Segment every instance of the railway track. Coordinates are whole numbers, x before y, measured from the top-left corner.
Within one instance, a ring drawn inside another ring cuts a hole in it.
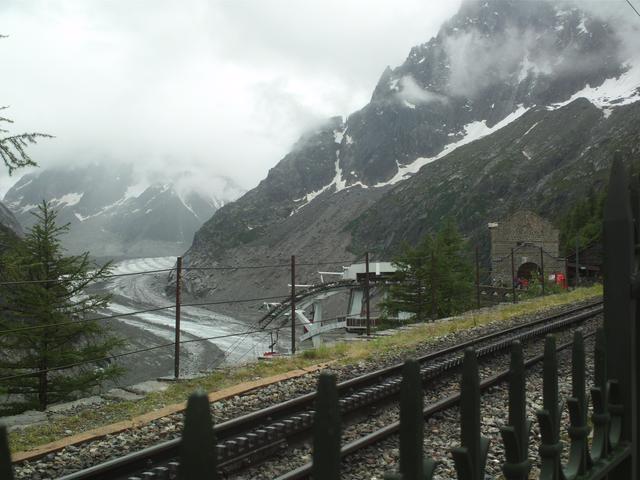
[[[266,459],[284,445],[303,441],[308,438],[313,421],[315,393],[310,393],[219,424],[215,426],[220,471],[229,474],[253,466]],[[475,348],[480,361],[507,352],[512,342],[518,340],[525,343],[540,339],[550,333],[566,330],[595,317],[602,312],[601,301],[557,313],[551,316],[472,339],[418,358],[421,368],[422,379],[426,382],[455,371],[462,365],[464,349],[471,347]],[[87,480],[110,479],[126,480],[149,479],[172,479],[177,471],[180,440],[174,439],[63,477],[60,480]],[[339,383],[341,416],[348,422],[375,406],[394,401],[400,390],[402,364],[397,364]],[[394,433],[396,427],[390,425],[361,439],[344,446],[343,451],[346,455]],[[308,476],[308,465],[283,476],[281,480],[291,480]],[[447,398],[437,402],[438,408],[443,408],[456,402],[455,398]],[[493,382],[498,382],[502,377],[500,373]]]
[[[347,457],[355,456],[368,449],[399,433],[400,429],[400,421],[396,420],[341,445],[340,454],[343,460]],[[427,405],[423,410],[423,416],[425,421],[458,405],[461,395],[459,391],[450,395],[445,396],[434,402]],[[277,476],[275,480],[298,480],[310,478],[312,470],[312,463],[307,463]],[[493,387],[507,381],[510,371],[506,368],[480,381],[480,390],[483,394]],[[541,353],[529,358],[523,365],[528,369],[543,361],[545,355]],[[556,351],[559,352],[572,348],[573,340],[557,346]],[[586,340],[594,338],[596,332],[592,331],[582,337]]]

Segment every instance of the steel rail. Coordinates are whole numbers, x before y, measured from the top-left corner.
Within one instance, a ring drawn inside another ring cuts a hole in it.
[[[218,424],[214,428],[218,442],[217,448],[221,467],[249,459],[254,451],[279,443],[310,428],[313,421],[313,404],[316,394],[312,392],[260,410]],[[526,341],[589,319],[602,312],[601,301],[565,310],[546,317],[481,336],[425,355],[417,359],[421,363],[432,362],[438,358],[462,352],[465,348],[478,345],[501,337],[508,338],[478,348],[478,357],[492,355],[506,349],[514,339]],[[150,465],[161,463],[168,466],[155,467],[159,475],[167,469],[172,470],[178,463],[172,462],[179,454],[180,439],[176,438],[63,477],[59,480],[93,480],[129,478],[132,473],[146,470],[147,478],[166,478],[162,476],[151,477],[153,470]],[[401,364],[396,364],[338,383],[338,389],[343,397],[340,401],[342,411],[349,413],[393,396],[399,392]],[[461,366],[462,356],[458,355],[445,361],[435,362],[421,369],[424,381]]]
[[[389,437],[398,433],[400,428],[400,421],[394,421],[388,425],[346,444],[341,447],[341,457],[344,458],[379,442]],[[443,412],[459,403],[461,396],[459,392],[442,399],[425,407],[423,411],[423,417],[426,420],[437,413]],[[309,478],[312,468],[312,464],[308,463],[276,478],[276,480],[299,480]],[[507,380],[509,375],[509,369],[506,369],[480,382],[480,390],[483,392]],[[544,360],[544,354],[540,354],[531,358],[524,363],[525,368],[530,368]],[[573,345],[573,340],[556,347],[556,351],[559,352],[569,348]],[[584,335],[585,340],[595,336],[595,331]]]

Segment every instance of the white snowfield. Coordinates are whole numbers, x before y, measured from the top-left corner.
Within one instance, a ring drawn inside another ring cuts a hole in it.
[[[76,193],[75,192],[66,194],[59,198],[54,198],[49,201],[54,206],[60,206],[64,205],[65,207],[72,206],[78,204],[84,195],[84,193]]]
[[[457,141],[447,144],[440,153],[432,157],[420,157],[410,164],[404,165],[398,165],[398,170],[395,176],[385,182],[380,182],[373,187],[376,188],[392,185],[408,178],[419,171],[423,166],[441,158],[462,146],[484,137],[493,133],[507,125],[523,115],[528,109],[521,105],[515,111],[496,124],[492,127],[488,127],[485,120],[472,122],[464,126],[461,132],[463,136]]]
[[[181,307],[181,324],[182,340],[187,340],[226,336],[207,340],[225,352],[226,363],[240,363],[253,360],[267,350],[269,335],[264,333],[244,335],[248,330],[254,330],[251,326],[224,315],[218,314],[206,309],[197,307]],[[113,278],[108,280],[105,286],[108,291],[114,295],[114,300],[108,307],[109,314],[128,314],[135,311],[151,309],[175,304],[175,298],[167,297],[162,290],[153,282],[164,284],[170,272],[160,272],[155,274],[133,275]],[[142,313],[119,318],[118,321],[151,333],[158,338],[158,344],[174,342],[175,310],[171,308],[154,312]],[[176,261],[176,257],[158,257],[127,260],[116,263],[111,274],[130,274],[148,271],[174,269]],[[197,355],[203,346],[201,342],[183,343],[183,350]]]
[[[634,103],[640,100],[640,61],[627,64],[628,70],[618,77],[605,80],[600,86],[594,87],[588,86],[582,90],[576,93],[567,100],[550,106],[548,110],[554,110],[564,106],[579,98],[585,98],[594,105],[603,110],[605,117],[609,116],[613,108]]]

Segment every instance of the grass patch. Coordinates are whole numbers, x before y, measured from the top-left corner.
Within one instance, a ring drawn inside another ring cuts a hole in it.
[[[230,368],[214,372],[202,378],[172,384],[166,391],[151,394],[138,401],[127,401],[88,408],[75,415],[54,420],[45,425],[34,426],[11,432],[9,438],[11,451],[15,452],[28,450],[68,435],[67,431],[77,433],[101,426],[129,419],[185,400],[191,392],[199,389],[211,392],[252,380],[263,378],[328,361],[335,361],[341,365],[371,359],[385,352],[402,352],[447,334],[495,322],[507,321],[515,317],[601,296],[603,286],[597,285],[589,288],[580,288],[570,292],[527,300],[516,304],[504,304],[494,308],[468,312],[449,321],[423,324],[409,331],[402,331],[393,336],[379,337],[367,342],[343,342],[304,351],[293,358],[280,358],[265,362],[256,362],[243,366]]]

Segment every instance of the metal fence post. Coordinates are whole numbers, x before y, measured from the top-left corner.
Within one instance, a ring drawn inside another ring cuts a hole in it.
[[[592,447],[592,460],[596,462],[607,457],[610,452],[609,431],[611,418],[608,412],[607,369],[607,360],[606,341],[604,329],[600,328],[596,333],[596,339],[594,353],[594,386],[591,390],[591,395],[593,407],[592,421],[594,428]]]
[[[604,327],[606,339],[607,363],[607,378],[617,380],[621,404],[623,409],[622,416],[625,420],[622,425],[621,438],[622,442],[633,442],[632,458],[613,470],[610,478],[623,479],[638,478],[637,464],[639,455],[637,401],[637,377],[639,370],[637,364],[636,352],[637,332],[633,320],[635,316],[635,304],[630,297],[632,268],[634,264],[634,238],[629,196],[629,184],[627,175],[618,152],[616,153],[611,170],[608,193],[604,209],[603,237],[604,311]]]
[[[588,443],[589,428],[587,420],[588,416],[588,407],[586,399],[586,380],[585,351],[583,335],[580,331],[575,331],[572,349],[572,397],[567,400],[570,416],[570,426],[568,431],[570,440],[569,462],[565,473],[571,478],[585,474],[591,465]]]
[[[423,402],[422,380],[418,362],[412,359],[405,362],[403,369],[400,397],[400,464],[399,473],[385,473],[384,480],[420,480],[431,479],[435,470],[436,462],[429,458],[424,459],[423,451],[424,429]]]
[[[489,446],[489,440],[481,435],[480,427],[481,423],[480,408],[480,386],[477,356],[473,349],[469,348],[465,350],[463,366],[463,371],[460,389],[461,391],[460,406],[461,428],[461,446],[452,449],[452,453],[458,478],[462,480],[484,480],[486,464]]]
[[[206,477],[215,480],[219,478],[217,470],[217,459],[216,440],[211,417],[209,401],[207,395],[203,393],[194,393],[189,398],[186,411],[183,433],[180,448],[180,463],[178,475],[178,480],[199,480]]]
[[[177,257],[176,276],[175,312],[175,340],[174,363],[174,375],[175,379],[179,379],[180,369],[180,337],[181,305],[181,287],[182,265],[182,257]]]
[[[505,448],[506,461],[503,465],[503,472],[507,480],[528,480],[531,468],[531,463],[528,457],[529,436],[532,423],[527,419],[526,406],[526,376],[522,346],[520,342],[516,341],[512,344],[511,353],[511,360],[509,372],[509,424],[500,428]]]
[[[371,333],[371,328],[370,305],[370,296],[369,273],[369,252],[366,252],[365,259],[366,266],[365,267],[365,297],[366,319],[366,334],[368,338]]]
[[[313,430],[313,457],[312,478],[319,480],[334,480],[340,478],[340,468],[341,434],[339,400],[336,384],[335,375],[324,372],[319,375]]]
[[[541,443],[539,450],[541,459],[540,478],[546,480],[563,480],[561,459],[562,447],[560,440],[561,410],[559,405],[558,382],[558,365],[555,336],[549,335],[545,338],[543,369],[543,409],[536,411],[540,427]]]
[[[294,355],[296,350],[296,341],[295,337],[296,331],[296,318],[295,311],[296,313],[295,290],[295,276],[296,278],[295,269],[295,255],[292,255],[291,258],[291,355]]]
[[[7,435],[7,431],[5,425],[0,425],[0,480],[14,480],[13,470]]]

